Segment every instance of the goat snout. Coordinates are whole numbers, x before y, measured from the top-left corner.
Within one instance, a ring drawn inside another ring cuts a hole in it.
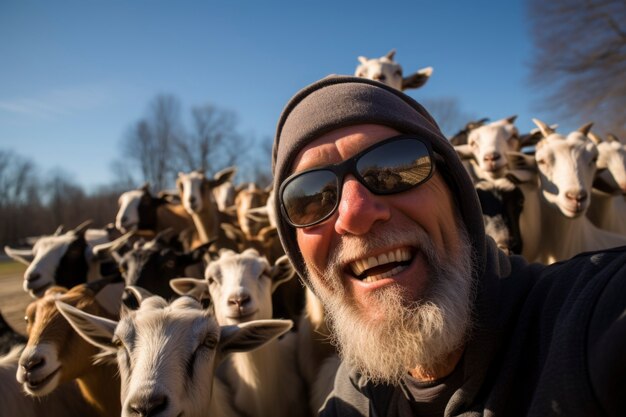
[[[42,356],[36,355],[38,356],[32,356],[30,357],[26,360],[20,363],[21,367],[27,372],[32,372],[45,366],[45,358]]]
[[[489,153],[484,155],[483,160],[486,162],[493,162],[497,161],[501,159],[501,154],[497,152],[493,152],[495,153]]]
[[[228,300],[229,305],[233,307],[236,307],[240,309],[245,307],[246,305],[250,303],[251,299],[251,297],[247,294],[238,294],[238,295],[230,297]]]
[[[147,398],[139,398],[128,403],[128,409],[129,415],[139,417],[155,417],[168,408],[169,400],[167,396],[168,395],[155,393]]]
[[[576,201],[574,202],[580,203],[584,202],[588,197],[588,193],[586,191],[582,190],[580,191],[568,191],[564,194],[568,200]]]
[[[41,276],[42,275],[38,272],[34,271],[32,272],[31,272],[26,276],[26,280],[30,282],[37,281]]]

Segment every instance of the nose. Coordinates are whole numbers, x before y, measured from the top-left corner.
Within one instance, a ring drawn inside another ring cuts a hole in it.
[[[231,306],[237,307],[239,309],[243,308],[245,305],[249,303],[251,299],[249,295],[247,294],[238,294],[233,296],[228,299],[228,304]]]
[[[501,154],[496,152],[491,153],[485,154],[483,158],[485,162],[493,162],[497,161],[501,159]]]
[[[128,402],[128,410],[130,415],[140,417],[144,417],[155,416],[167,408],[168,404],[168,399],[167,395],[155,393],[148,398],[143,398]]]
[[[567,199],[575,201],[578,203],[584,202],[587,198],[587,192],[583,190],[577,191],[579,190],[574,190],[576,191],[567,191],[565,194]]]
[[[45,365],[45,361],[44,357],[40,356],[32,356],[28,358],[28,359],[21,363],[22,368],[27,372],[31,372],[34,371],[39,368],[43,367]]]
[[[368,232],[377,221],[387,221],[390,217],[390,207],[385,202],[385,196],[377,196],[372,193],[354,177],[349,176],[344,183],[340,202],[337,210],[338,214],[335,224],[335,232],[341,235],[345,234],[362,235]]]
[[[32,282],[38,280],[41,276],[42,275],[38,272],[32,271],[34,272],[30,272],[26,277],[26,281]]]

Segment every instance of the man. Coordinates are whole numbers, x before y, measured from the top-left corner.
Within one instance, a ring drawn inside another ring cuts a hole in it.
[[[480,206],[471,181],[453,149],[425,109],[405,94],[377,82],[354,77],[330,76],[303,89],[292,98],[281,115],[274,144],[273,159],[279,234],[285,250],[300,276],[325,304],[342,359],[333,391],[319,414],[325,416],[557,416],[625,415],[626,405],[626,248],[580,255],[569,261],[547,267],[537,264],[528,265],[521,257],[506,257],[485,234]]]

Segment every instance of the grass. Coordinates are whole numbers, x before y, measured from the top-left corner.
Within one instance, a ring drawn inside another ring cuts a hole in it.
[[[18,262],[11,260],[4,261],[0,261],[0,276],[13,275],[22,275],[26,269],[26,266]]]

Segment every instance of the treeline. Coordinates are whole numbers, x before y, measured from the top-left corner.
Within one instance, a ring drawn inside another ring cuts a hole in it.
[[[120,193],[148,184],[153,193],[174,188],[178,173],[201,169],[209,176],[222,169],[231,166],[237,166],[236,183],[253,181],[263,186],[270,183],[271,138],[260,139],[239,132],[236,114],[209,104],[191,108],[189,125],[184,124],[178,99],[172,95],[158,95],[149,104],[145,115],[130,125],[126,134],[120,141],[120,157],[111,163],[113,181],[94,190],[87,191],[67,174],[59,170],[41,175],[35,163],[26,156],[19,155],[9,149],[0,149],[0,244],[20,245],[26,237],[53,233],[60,224],[69,229],[87,220],[93,220],[92,227],[103,227],[114,221],[117,210],[117,201]]]
[[[103,227],[114,219],[117,208],[117,198],[125,187],[121,185],[113,185],[102,187],[95,191],[88,193],[65,174],[59,171],[43,178],[39,173],[37,166],[29,159],[16,154],[12,151],[0,149],[0,244],[18,245],[24,242],[25,237],[53,233],[60,224],[69,229],[89,219],[93,220],[93,227]]]

